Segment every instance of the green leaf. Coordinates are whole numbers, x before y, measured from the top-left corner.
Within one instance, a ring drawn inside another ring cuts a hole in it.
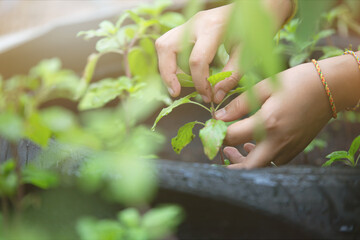
[[[40,188],[45,189],[56,186],[58,183],[58,178],[56,174],[46,169],[40,169],[32,165],[27,165],[24,169],[22,173],[22,179],[23,183],[30,184],[31,184]]]
[[[316,34],[314,38],[316,40],[320,40],[320,39],[328,37],[334,34],[335,32],[335,30],[333,29],[326,29],[328,30],[323,30]]]
[[[190,102],[190,99],[194,97],[199,94],[196,92],[194,92],[190,94],[173,102],[170,106],[167,107],[162,109],[160,113],[157,117],[151,129],[154,131],[156,126],[160,119],[172,112],[173,109],[179,106]]]
[[[98,108],[103,106],[110,101],[121,95],[123,91],[131,89],[132,85],[131,79],[127,77],[123,76],[117,79],[108,78],[95,83],[92,83],[89,87],[83,98],[81,100],[79,104],[79,110],[86,110],[91,109]]]
[[[185,19],[183,15],[179,13],[175,12],[167,12],[160,16],[159,20],[160,24],[161,24],[171,29],[176,27],[184,23],[185,23]]]
[[[100,28],[106,32],[108,32],[110,34],[115,34],[117,30],[113,23],[109,21],[105,20],[106,21],[102,21],[99,25]]]
[[[199,135],[204,147],[204,151],[207,156],[211,160],[216,156],[221,146],[226,135],[227,127],[224,121],[214,119],[210,119],[205,123],[205,127],[200,130]]]
[[[25,136],[28,138],[43,147],[47,146],[51,133],[50,129],[47,127],[38,113],[34,113],[27,119],[26,123]]]
[[[101,53],[105,52],[114,51],[118,50],[120,47],[119,43],[116,39],[115,37],[107,37],[109,38],[104,38],[99,40],[96,44],[96,50]]]
[[[343,159],[348,159],[349,155],[348,152],[344,151],[336,151],[326,156],[326,158],[332,159],[330,158]]]
[[[174,151],[178,154],[180,154],[181,150],[192,141],[195,136],[192,131],[193,129],[193,128],[197,122],[195,121],[186,124],[179,129],[176,137],[172,138],[172,139],[171,143]]]
[[[306,61],[306,59],[309,57],[309,53],[305,52],[303,53],[298,54],[291,56],[291,57],[289,61],[290,68],[291,67],[293,67],[298,65]]]
[[[352,143],[348,152],[349,155],[353,157],[354,157],[357,151],[359,150],[360,146],[360,136],[359,136],[355,138]]]
[[[232,71],[227,71],[225,72],[221,72],[211,76],[207,79],[210,83],[213,86],[217,84],[219,82],[231,76],[232,75]]]
[[[181,73],[177,74],[177,77],[179,81],[181,86],[184,87],[193,87],[195,86],[192,80],[192,77],[189,75],[185,73]]]
[[[0,135],[6,139],[14,142],[19,140],[23,135],[24,129],[21,117],[13,113],[9,112],[2,112],[0,115]]]
[[[66,131],[72,128],[75,124],[75,117],[73,113],[66,109],[59,107],[51,107],[45,109],[40,112],[40,116],[44,124],[53,132],[61,132]]]
[[[149,211],[143,216],[142,223],[142,228],[144,228],[148,234],[148,239],[163,239],[169,235],[181,222],[183,218],[183,214],[181,208],[177,206],[163,206],[165,207],[160,207],[153,209]]]
[[[135,47],[129,52],[128,57],[129,67],[132,75],[135,76],[145,77],[155,72],[154,61],[154,59],[150,59],[150,58],[142,48]]]
[[[227,166],[228,166],[232,163],[227,159],[224,160],[224,165]]]
[[[134,208],[128,208],[123,210],[118,213],[118,218],[121,223],[127,227],[131,227],[130,228],[139,226],[141,221],[141,217],[138,211]]]
[[[332,57],[339,56],[343,54],[343,50],[336,47],[330,46],[324,46],[321,48],[324,54],[320,59],[324,59]]]
[[[125,11],[129,14],[129,16],[135,23],[140,25],[144,19],[139,16],[134,12],[130,10]]]
[[[120,16],[117,21],[115,26],[118,30],[120,28],[123,23],[126,19],[127,18],[129,17],[129,14],[125,12],[125,13]]]
[[[327,167],[331,165],[333,163],[337,161],[340,161],[345,163],[346,165],[348,161],[340,158],[335,157],[333,158],[332,158],[324,163],[322,166],[323,167]]]

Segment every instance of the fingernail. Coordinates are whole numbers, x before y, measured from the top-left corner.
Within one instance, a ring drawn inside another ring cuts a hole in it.
[[[215,97],[215,101],[219,102],[224,98],[226,93],[224,93],[226,92],[222,90],[218,90],[217,93],[216,92],[214,99]]]
[[[174,90],[170,87],[167,88],[169,93],[171,94],[169,95],[173,95],[174,94]]]
[[[218,119],[224,116],[225,116],[226,112],[227,111],[223,108],[224,109],[221,109],[216,112],[215,111],[215,115],[216,119]]]
[[[210,101],[210,100],[207,96],[203,95],[201,95],[201,96],[204,101],[204,102],[209,103]]]

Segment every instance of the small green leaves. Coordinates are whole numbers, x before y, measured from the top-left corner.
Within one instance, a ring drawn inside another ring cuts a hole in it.
[[[209,81],[212,86],[216,85],[217,83],[231,76],[232,74],[231,70],[226,72],[221,72],[210,76],[207,80]],[[185,73],[180,73],[176,75],[182,87],[194,87],[194,84],[191,76]]]
[[[360,146],[360,136],[359,136],[355,138],[352,143],[348,152],[350,156],[353,156],[353,158],[358,150],[359,150]]]
[[[191,76],[185,73],[181,73],[177,74],[177,77],[179,81],[181,86],[184,87],[194,87],[194,82],[193,84],[192,78]]]
[[[159,20],[160,24],[161,24],[169,28],[170,29],[178,26],[184,23],[185,21],[185,19],[183,15],[179,13],[175,12],[167,12],[160,16]]]
[[[156,73],[157,71],[157,66],[156,53],[153,41],[148,38],[145,38],[140,41],[140,47],[135,47],[130,50],[128,57],[129,67],[132,75],[135,76],[145,77]]]
[[[224,161],[224,166],[229,166],[231,164],[230,160],[226,159]]]
[[[0,114],[0,135],[6,139],[12,141],[16,141],[23,137],[23,133],[24,129],[21,117],[16,114],[9,112],[4,112]]]
[[[179,129],[178,132],[177,136],[173,138],[172,139],[171,143],[174,151],[178,154],[180,154],[181,150],[192,141],[195,136],[192,131],[193,129],[193,128],[197,122],[195,121],[186,124]]]
[[[156,126],[160,119],[172,112],[173,109],[179,106],[190,102],[190,99],[194,97],[199,94],[196,92],[194,92],[190,94],[173,102],[171,105],[161,110],[160,114],[157,117],[151,129],[154,131]]]
[[[121,95],[124,90],[129,90],[132,86],[131,80],[124,76],[117,79],[108,78],[92,84],[89,87],[83,98],[81,100],[79,106],[79,110],[86,110],[91,109],[98,108],[103,106],[110,101]]]
[[[27,165],[24,169],[22,175],[22,179],[23,183],[31,184],[40,188],[45,189],[56,186],[58,183],[58,178],[56,174],[51,172],[51,171],[45,169],[41,169],[36,167],[32,165]]]
[[[231,76],[232,75],[232,71],[228,71],[226,72],[221,72],[213,75],[208,78],[208,80],[212,86],[214,86],[219,82]]]
[[[348,152],[344,151],[336,151],[326,156],[326,158],[327,158],[331,159],[327,161],[321,166],[330,166],[333,162],[337,161],[341,161],[345,163],[347,165],[354,167],[356,167],[359,161],[360,155],[360,153],[358,156],[355,162],[355,154],[359,151],[360,145],[360,135],[353,140],[353,141]]]
[[[207,156],[211,160],[216,156],[221,146],[226,135],[227,127],[224,121],[214,119],[210,119],[205,123],[205,127],[201,129],[199,135],[204,147],[204,151]]]

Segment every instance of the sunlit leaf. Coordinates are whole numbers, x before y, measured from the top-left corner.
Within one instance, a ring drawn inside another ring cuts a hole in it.
[[[125,12],[125,13],[122,14],[118,19],[115,25],[115,26],[118,30],[124,22],[129,16],[129,14]]]
[[[131,228],[140,226],[141,218],[141,217],[138,211],[134,208],[128,208],[119,212],[117,216],[119,221],[124,225]]]
[[[26,123],[25,136],[28,138],[41,146],[47,146],[48,141],[51,135],[51,130],[46,125],[38,113],[34,113],[27,119]]]
[[[171,29],[172,28],[176,27],[184,23],[185,21],[185,19],[183,15],[179,13],[173,12],[167,12],[160,16],[159,20],[160,24],[161,24]]]
[[[194,92],[190,94],[173,102],[171,105],[161,110],[160,114],[157,117],[152,127],[152,130],[155,130],[155,128],[160,119],[172,112],[173,109],[179,106],[190,102],[190,99],[194,97],[199,94],[196,92]]]
[[[231,76],[232,75],[232,71],[225,71],[227,72],[222,72],[212,75],[207,79],[210,83],[213,87],[214,86],[219,82]]]
[[[72,112],[66,109],[59,107],[51,107],[45,109],[40,112],[40,116],[44,124],[53,132],[61,132],[66,131],[72,128],[75,124],[75,117]]]
[[[105,20],[106,21],[102,21],[99,25],[99,27],[110,34],[115,34],[117,30],[117,29],[112,22]]]
[[[181,150],[192,141],[195,136],[193,133],[193,128],[197,122],[196,121],[194,122],[190,122],[186,124],[179,129],[176,137],[172,138],[171,143],[174,151],[178,154],[180,154]]]
[[[79,110],[85,110],[102,107],[103,106],[110,101],[121,95],[124,90],[129,90],[132,86],[131,79],[124,76],[117,79],[108,78],[91,84],[79,104]]]
[[[214,119],[210,119],[205,123],[205,127],[200,130],[199,135],[204,147],[204,151],[207,156],[211,160],[216,156],[221,146],[226,135],[227,127],[224,121]]]
[[[355,138],[352,143],[348,152],[350,156],[354,157],[357,151],[359,150],[360,146],[360,136],[359,136]]]
[[[16,114],[9,112],[2,112],[0,115],[0,135],[6,139],[12,141],[16,141],[20,139],[23,135],[24,129],[21,117]]]
[[[342,159],[344,158],[339,158],[335,157],[333,158],[332,158],[324,163],[322,166],[322,167],[326,167],[329,166],[335,162],[338,161],[345,162],[343,163],[347,164],[350,162],[346,160]]]
[[[326,158],[330,158],[345,159],[343,158],[347,159],[349,156],[348,152],[344,151],[336,151],[326,156]]]
[[[181,208],[177,206],[171,205],[173,206],[168,206],[160,207],[153,209],[145,213],[143,217],[141,226],[146,229],[149,239],[163,239],[169,235],[182,221],[183,217],[183,213]]]
[[[96,50],[101,53],[105,52],[114,51],[115,51],[120,48],[119,42],[117,41],[115,37],[109,37],[101,39],[96,43]]]
[[[179,81],[181,86],[184,87],[194,87],[194,84],[191,76],[185,73],[180,73],[176,75]]]

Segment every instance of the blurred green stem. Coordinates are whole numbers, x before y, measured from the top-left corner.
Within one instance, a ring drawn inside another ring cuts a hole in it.
[[[211,102],[211,114],[213,119],[217,119],[215,117],[215,113],[217,109],[220,104],[219,104],[215,109],[214,104],[215,103]],[[219,152],[220,152],[220,156],[222,165],[225,165],[225,160],[223,152],[223,143],[220,147]]]

